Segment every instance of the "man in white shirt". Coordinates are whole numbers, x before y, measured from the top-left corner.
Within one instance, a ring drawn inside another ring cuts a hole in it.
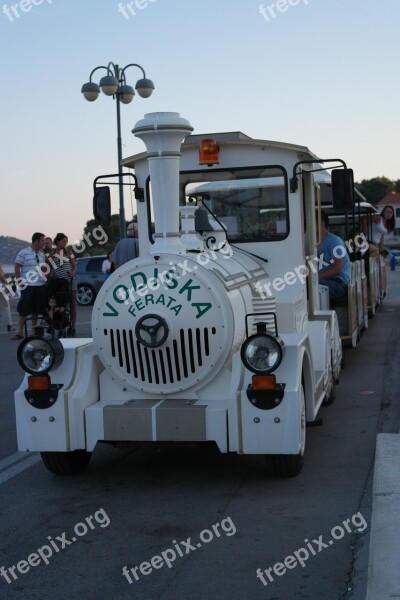
[[[20,251],[17,255],[15,262],[15,271],[16,283],[21,291],[21,296],[17,308],[19,316],[17,334],[11,339],[22,339],[24,336],[23,331],[26,319],[30,314],[32,317],[32,329],[36,326],[37,315],[45,312],[46,303],[45,300],[45,287],[46,257],[43,250],[45,238],[44,234],[37,232],[32,235],[32,244]]]

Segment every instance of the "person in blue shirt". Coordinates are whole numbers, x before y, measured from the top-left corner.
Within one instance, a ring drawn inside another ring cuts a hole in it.
[[[347,286],[350,280],[350,270],[351,268],[350,261],[344,241],[340,237],[333,234],[328,231],[329,225],[329,218],[327,214],[321,213],[321,219],[320,236],[321,242],[319,246],[319,280],[320,284],[329,287],[329,292],[330,300],[334,302],[340,300],[346,296],[347,292]]]

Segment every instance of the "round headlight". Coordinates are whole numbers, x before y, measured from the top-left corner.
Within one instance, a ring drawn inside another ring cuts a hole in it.
[[[268,334],[258,333],[249,337],[244,343],[241,349],[241,359],[246,368],[257,374],[267,374],[277,369],[281,362],[283,357],[283,349],[284,345],[281,339]]]
[[[64,355],[64,350],[61,342],[57,339],[46,339],[39,337],[29,337],[22,342],[19,347],[17,353],[18,362],[24,370],[33,375],[37,375],[45,373],[56,367],[62,362]]]

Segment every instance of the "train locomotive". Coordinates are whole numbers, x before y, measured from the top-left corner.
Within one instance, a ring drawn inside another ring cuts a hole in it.
[[[47,339],[34,336],[23,341],[19,349],[20,362],[28,373],[15,394],[18,446],[23,451],[40,451],[45,466],[55,474],[74,474],[84,470],[98,442],[115,445],[213,442],[222,453],[265,455],[277,475],[294,476],[301,472],[306,446],[306,426],[317,423],[321,404],[332,402],[341,367],[342,348],[336,311],[322,307],[318,274],[316,219],[317,185],[313,171],[323,162],[303,146],[253,139],[239,132],[203,136],[193,135],[191,124],[176,113],[149,113],[134,126],[133,133],[145,143],[146,151],[126,160],[124,165],[134,170],[137,191],[140,257],[121,266],[106,280],[97,297],[92,311],[92,338]],[[333,193],[345,195],[349,189],[349,170],[340,164],[336,170],[341,173]]]

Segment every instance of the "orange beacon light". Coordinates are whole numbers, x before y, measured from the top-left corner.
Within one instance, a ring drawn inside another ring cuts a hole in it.
[[[211,166],[215,164],[219,164],[218,144],[215,139],[209,138],[201,140],[199,150],[199,164],[204,165]]]

